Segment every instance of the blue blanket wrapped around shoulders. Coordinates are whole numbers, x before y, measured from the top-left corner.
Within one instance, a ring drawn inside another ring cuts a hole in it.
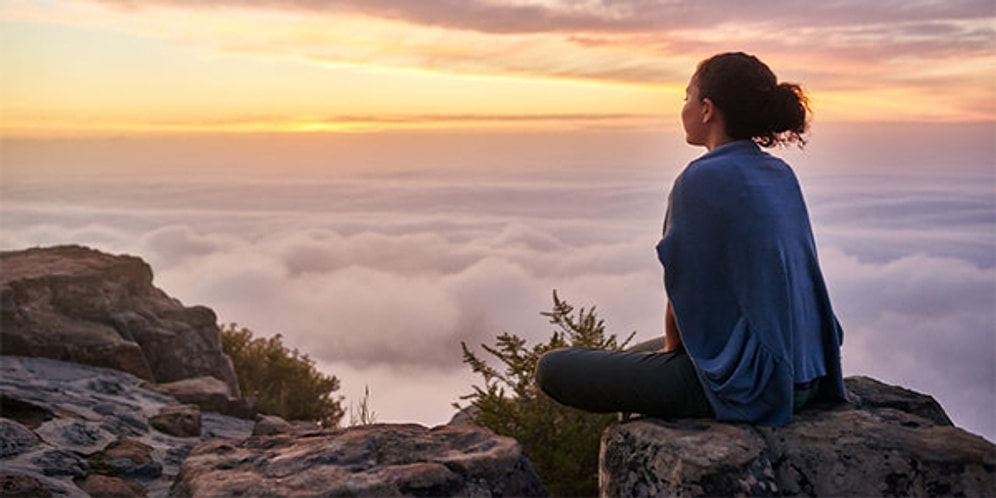
[[[781,160],[763,151],[752,141],[744,140],[721,145],[690,163],[676,180],[670,194],[663,238],[656,248],[664,270],[665,287],[674,310],[683,343],[694,364],[717,419],[780,426],[791,422],[795,386],[823,376],[819,397],[826,399],[846,399],[839,358],[843,332],[834,314],[819,264],[806,206],[795,173]]]

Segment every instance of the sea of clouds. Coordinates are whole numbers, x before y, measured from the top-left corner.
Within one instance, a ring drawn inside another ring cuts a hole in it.
[[[595,306],[611,332],[647,340],[660,333],[665,299],[655,249],[670,181],[697,150],[644,137],[594,133],[537,137],[368,137],[340,143],[289,146],[269,137],[208,155],[180,154],[174,146],[129,143],[7,143],[0,193],[0,248],[11,249],[66,243],[85,244],[108,252],[136,254],[153,265],[156,285],[186,303],[213,307],[222,322],[236,322],[262,335],[283,334],[285,343],[310,355],[324,371],[340,378],[346,405],[357,402],[367,386],[378,420],[444,424],[455,411],[450,405],[479,381],[461,361],[460,342],[476,347],[507,330],[532,341],[546,341],[552,329],[540,312],[550,308],[552,290],[576,306]],[[984,150],[962,158],[962,167],[929,165],[936,155],[904,152],[924,163],[896,166],[888,156],[867,154],[861,167],[829,167],[842,157],[837,149],[811,146],[808,152],[785,151],[800,175],[809,203],[826,280],[845,333],[843,356],[846,375],[866,375],[935,395],[958,425],[996,440],[996,176]]]

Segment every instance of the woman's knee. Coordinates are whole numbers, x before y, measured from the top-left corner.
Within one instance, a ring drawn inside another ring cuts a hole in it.
[[[541,390],[547,394],[556,397],[554,394],[560,391],[559,387],[568,372],[564,361],[569,353],[569,349],[557,349],[543,354],[538,361],[534,377]]]

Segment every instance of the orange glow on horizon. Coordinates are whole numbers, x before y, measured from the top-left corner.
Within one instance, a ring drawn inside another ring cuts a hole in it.
[[[678,28],[665,32],[562,32],[496,33],[418,24],[358,12],[282,10],[276,8],[172,6],[161,2],[137,9],[122,9],[89,0],[11,0],[0,6],[0,136],[92,136],[141,134],[279,132],[344,132],[404,129],[567,129],[595,126],[654,127],[677,119],[686,82],[698,59],[733,46],[761,54],[784,80],[801,82],[810,93],[817,120],[837,122],[961,122],[996,121],[996,55],[990,50],[948,56],[944,38],[936,55],[867,58],[859,48],[876,40],[865,33],[870,27],[794,27],[773,37],[769,25],[725,22],[712,30]],[[951,21],[967,34],[991,29],[992,18]],[[930,36],[911,31],[911,43],[929,43]],[[827,47],[804,51],[813,41],[826,41]]]

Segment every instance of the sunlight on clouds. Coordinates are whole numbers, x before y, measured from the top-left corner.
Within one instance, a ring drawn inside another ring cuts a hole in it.
[[[443,30],[357,16],[343,17],[309,16],[230,9],[200,11],[160,8],[140,16],[113,9],[104,19],[92,15],[62,20],[57,15],[47,20],[80,28],[44,28],[52,32],[47,39],[36,33],[43,28],[24,24],[8,35],[25,47],[23,59],[40,43],[48,44],[34,58],[12,66],[13,81],[20,82],[6,98],[5,132],[10,135],[77,130],[85,134],[117,129],[131,132],[242,131],[332,131],[408,127],[419,117],[435,128],[441,124],[433,115],[495,116],[491,125],[503,115],[572,115],[566,122],[578,122],[577,115],[643,114],[670,100],[668,89],[583,80],[583,68],[594,65],[609,73],[619,64],[615,53],[572,61],[558,36],[536,35],[531,38],[511,38]],[[49,40],[77,37],[102,46],[100,50],[81,53],[78,48]],[[449,120],[448,126],[480,125],[480,119]],[[134,72],[135,67],[149,66],[149,57],[156,59],[148,71]],[[128,43],[122,36],[140,36],[138,44]],[[12,18],[34,20],[30,12]],[[38,69],[37,57],[43,57],[44,73]],[[407,119],[383,120],[384,116],[401,116]],[[85,67],[73,62],[85,55]],[[300,119],[307,115],[332,117]]]
[[[132,133],[209,131],[316,131],[449,126],[493,127],[502,123],[524,127],[571,126],[602,122],[605,118],[644,121],[660,109],[676,108],[680,100],[667,88],[493,75],[446,75],[421,69],[384,67],[326,62],[315,64],[297,58],[280,59],[275,56],[219,53],[210,61],[161,56],[147,72],[125,72],[105,83],[108,74],[131,67],[146,54],[138,48],[153,44],[152,51],[158,51],[158,42],[147,40],[88,61],[85,67],[61,62],[72,58],[75,52],[62,45],[48,49],[45,73],[49,75],[35,85],[40,72],[29,64],[12,73],[4,94],[4,130],[7,135],[29,135],[51,131],[58,134],[92,134],[121,129]]]
[[[846,91],[811,91],[812,106],[818,118],[833,121],[848,121],[846,120],[893,122],[913,122],[922,121],[935,122],[990,121],[996,119],[996,109],[991,105],[985,105],[977,100],[985,100],[988,96],[970,96],[966,98],[953,95],[928,92],[923,89],[896,86],[891,88],[877,88]]]
[[[541,128],[601,125],[605,120],[593,116],[630,116],[625,126],[647,127],[649,115],[674,116],[679,110],[681,91],[698,60],[718,51],[734,49],[758,53],[786,80],[802,82],[813,94],[819,118],[834,121],[968,121],[996,119],[991,17],[918,18],[916,12],[893,22],[876,9],[872,21],[826,6],[828,19],[814,17],[812,24],[801,23],[802,13],[760,18],[748,10],[721,13],[709,25],[706,14],[716,5],[654,5],[645,20],[640,2],[619,3],[544,1],[473,3],[430,23],[443,4],[375,6],[351,3],[338,7],[317,3],[260,5],[234,0],[211,5],[159,2],[130,3],[59,0],[44,3],[14,0],[1,5],[5,78],[0,104],[4,114],[2,133],[8,136],[128,133],[361,131],[400,128]],[[501,120],[501,116],[561,116],[555,119]],[[472,18],[488,14],[511,16],[504,21]],[[687,22],[669,18],[687,7]],[[514,16],[537,16],[526,21]]]

